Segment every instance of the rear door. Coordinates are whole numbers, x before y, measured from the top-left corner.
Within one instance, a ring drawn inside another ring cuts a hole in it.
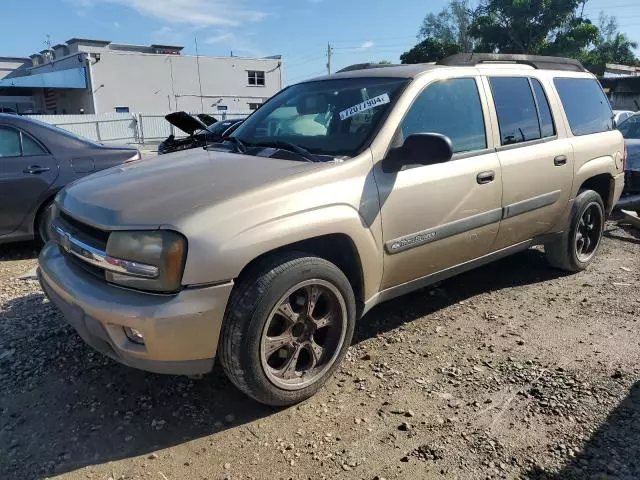
[[[42,144],[26,133],[10,125],[0,125],[0,235],[6,235],[18,229],[27,213],[36,208],[46,196],[50,187],[58,176],[58,165],[55,159],[45,148]]]
[[[573,177],[574,151],[564,129],[557,126],[562,123],[554,121],[560,114],[557,102],[549,102],[551,85],[546,85],[544,78],[520,76],[492,76],[485,79],[487,88],[493,98],[492,111],[497,127],[498,136],[496,140],[498,156],[502,170],[503,188],[503,217],[493,250],[498,250],[549,232],[560,219],[570,200]]]

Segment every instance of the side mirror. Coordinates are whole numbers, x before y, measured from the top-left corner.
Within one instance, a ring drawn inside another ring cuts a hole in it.
[[[391,164],[384,170],[395,171],[399,171],[403,165],[428,165],[446,162],[450,160],[453,156],[453,151],[451,140],[447,137],[441,134],[433,133],[419,133],[410,135],[406,138],[401,146],[390,150],[385,162]]]

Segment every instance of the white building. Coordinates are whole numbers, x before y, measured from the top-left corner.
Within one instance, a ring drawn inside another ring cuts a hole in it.
[[[122,112],[139,112],[150,113],[183,110],[194,112],[247,112],[253,110],[282,88],[282,62],[280,56],[261,58],[186,56],[181,54],[183,46],[153,45],[147,46],[118,44],[107,41],[75,38],[26,58],[0,57],[0,106],[21,113],[64,114]]]

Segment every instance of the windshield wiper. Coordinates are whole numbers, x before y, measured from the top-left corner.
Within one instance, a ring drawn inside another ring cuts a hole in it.
[[[278,140],[264,142],[254,143],[250,144],[251,147],[267,147],[275,148],[291,152],[299,155],[309,162],[319,162],[320,160],[313,154],[304,148],[300,146],[286,141]]]

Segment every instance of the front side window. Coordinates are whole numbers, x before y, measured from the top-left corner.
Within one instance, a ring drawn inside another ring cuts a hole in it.
[[[301,147],[315,154],[333,156],[356,156],[373,137],[381,123],[395,103],[408,80],[395,78],[377,78],[373,77],[325,80],[294,85],[282,91],[264,104],[256,111],[231,135],[249,146],[278,142],[287,142]]]
[[[12,127],[0,126],[0,157],[17,157],[21,156],[21,151],[20,132]]]
[[[263,71],[248,71],[248,85],[253,86],[265,86],[265,72]]]
[[[405,139],[410,135],[418,133],[438,133],[446,136],[451,140],[454,153],[466,152],[485,149],[487,145],[484,118],[476,80],[472,78],[459,78],[442,81],[429,85],[417,98],[402,122],[401,127],[402,138]]]
[[[597,80],[588,78],[555,78],[554,82],[568,119],[573,135],[580,136],[613,130],[613,114],[610,103]]]
[[[489,79],[494,100],[499,126],[501,142],[503,146],[541,139],[541,131],[535,102],[528,78],[524,77],[493,77]]]

